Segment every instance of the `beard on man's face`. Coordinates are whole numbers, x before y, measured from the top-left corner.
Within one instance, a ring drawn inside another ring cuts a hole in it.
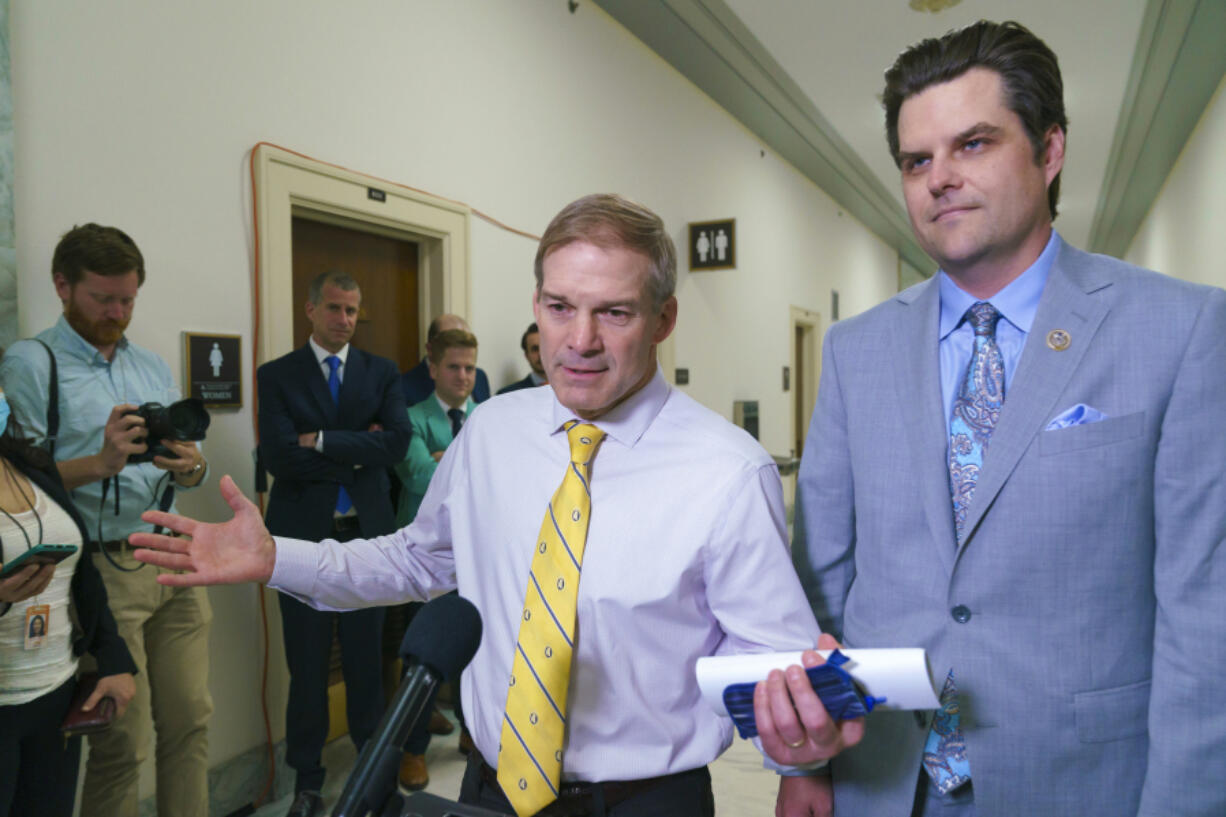
[[[76,302],[75,297],[68,300],[65,316],[68,323],[81,337],[91,344],[97,346],[109,346],[119,342],[131,319],[120,321],[107,318],[92,321],[85,315]]]

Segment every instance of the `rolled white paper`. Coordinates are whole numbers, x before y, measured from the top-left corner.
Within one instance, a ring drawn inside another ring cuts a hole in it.
[[[920,648],[841,649],[849,661],[841,666],[855,679],[865,694],[886,699],[874,709],[900,710],[932,710],[940,706],[924,649]],[[723,699],[724,688],[732,684],[764,681],[770,670],[801,664],[801,652],[724,655],[699,658],[696,667],[696,675],[703,698],[720,714],[728,714]],[[824,659],[831,652],[823,649],[819,653]]]

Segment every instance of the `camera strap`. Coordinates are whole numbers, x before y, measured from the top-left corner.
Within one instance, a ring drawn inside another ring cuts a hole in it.
[[[97,537],[98,549],[104,557],[114,568],[123,572],[134,572],[144,567],[144,563],[132,568],[123,567],[113,558],[104,543],[101,522],[103,513],[105,509],[107,496],[112,482],[114,483],[114,509],[115,515],[119,514],[120,507],[119,500],[119,476],[117,474],[103,480],[101,493],[97,526]]]
[[[50,346],[40,339],[34,337],[35,341],[44,347],[48,354],[50,363],[49,370],[48,402],[46,418],[46,433],[45,440],[43,445],[49,454],[54,457],[55,448],[59,425],[58,382],[58,372],[56,356]]]
[[[167,483],[162,492],[161,498],[159,502],[159,510],[164,513],[168,512],[174,500],[174,477],[167,473]],[[156,525],[153,530],[153,534],[160,535],[163,531],[162,525]]]

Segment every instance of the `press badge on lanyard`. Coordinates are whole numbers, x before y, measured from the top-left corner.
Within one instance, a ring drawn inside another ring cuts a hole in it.
[[[25,621],[25,628],[24,649],[28,651],[39,649],[44,645],[49,627],[50,606],[45,604],[30,605],[26,610]]]

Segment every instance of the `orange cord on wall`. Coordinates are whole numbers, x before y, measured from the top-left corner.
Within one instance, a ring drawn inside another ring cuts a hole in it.
[[[369,179],[428,196],[467,208],[475,215],[494,226],[520,236],[536,241],[540,241],[540,236],[512,227],[461,201],[442,196],[402,183],[350,169],[341,165],[317,159],[306,154],[286,148],[271,142],[261,141],[253,145],[251,162],[254,196],[254,153],[261,146],[269,146],[325,166],[364,176]],[[256,246],[258,254],[258,235]]]
[[[259,440],[258,421],[258,390],[256,386],[255,373],[258,362],[258,342],[260,327],[260,236],[258,216],[256,180],[253,147],[249,162],[252,198],[253,256],[253,321],[251,351],[252,364],[250,368],[252,383],[249,392],[252,396],[252,418],[254,439],[257,445]],[[268,709],[267,690],[269,663],[269,635],[265,585],[259,582],[256,587],[260,610],[262,645],[262,666],[260,695],[262,715],[265,729],[268,771],[264,787],[253,805],[257,808],[263,804],[274,786],[276,769],[275,754]],[[262,491],[256,495],[261,517],[265,510],[265,498]]]
[[[253,265],[252,289],[253,317],[251,352],[251,382],[253,435],[257,446],[259,442],[258,411],[258,392],[255,373],[259,362],[260,310],[260,231],[255,164],[255,153],[260,146],[269,146],[320,164],[364,176],[378,182],[429,196],[466,207],[476,216],[496,227],[537,242],[541,237],[512,227],[465,203],[397,182],[357,172],[336,164],[319,160],[302,153],[265,141],[259,141],[252,147],[249,158],[249,169],[252,195]],[[273,788],[275,780],[275,754],[267,701],[267,688],[269,664],[269,637],[265,585],[257,584],[257,594],[259,599],[263,653],[260,698],[266,737],[268,772],[264,788],[253,804],[257,809],[263,804]],[[256,496],[261,515],[265,512],[265,495],[261,491]]]

